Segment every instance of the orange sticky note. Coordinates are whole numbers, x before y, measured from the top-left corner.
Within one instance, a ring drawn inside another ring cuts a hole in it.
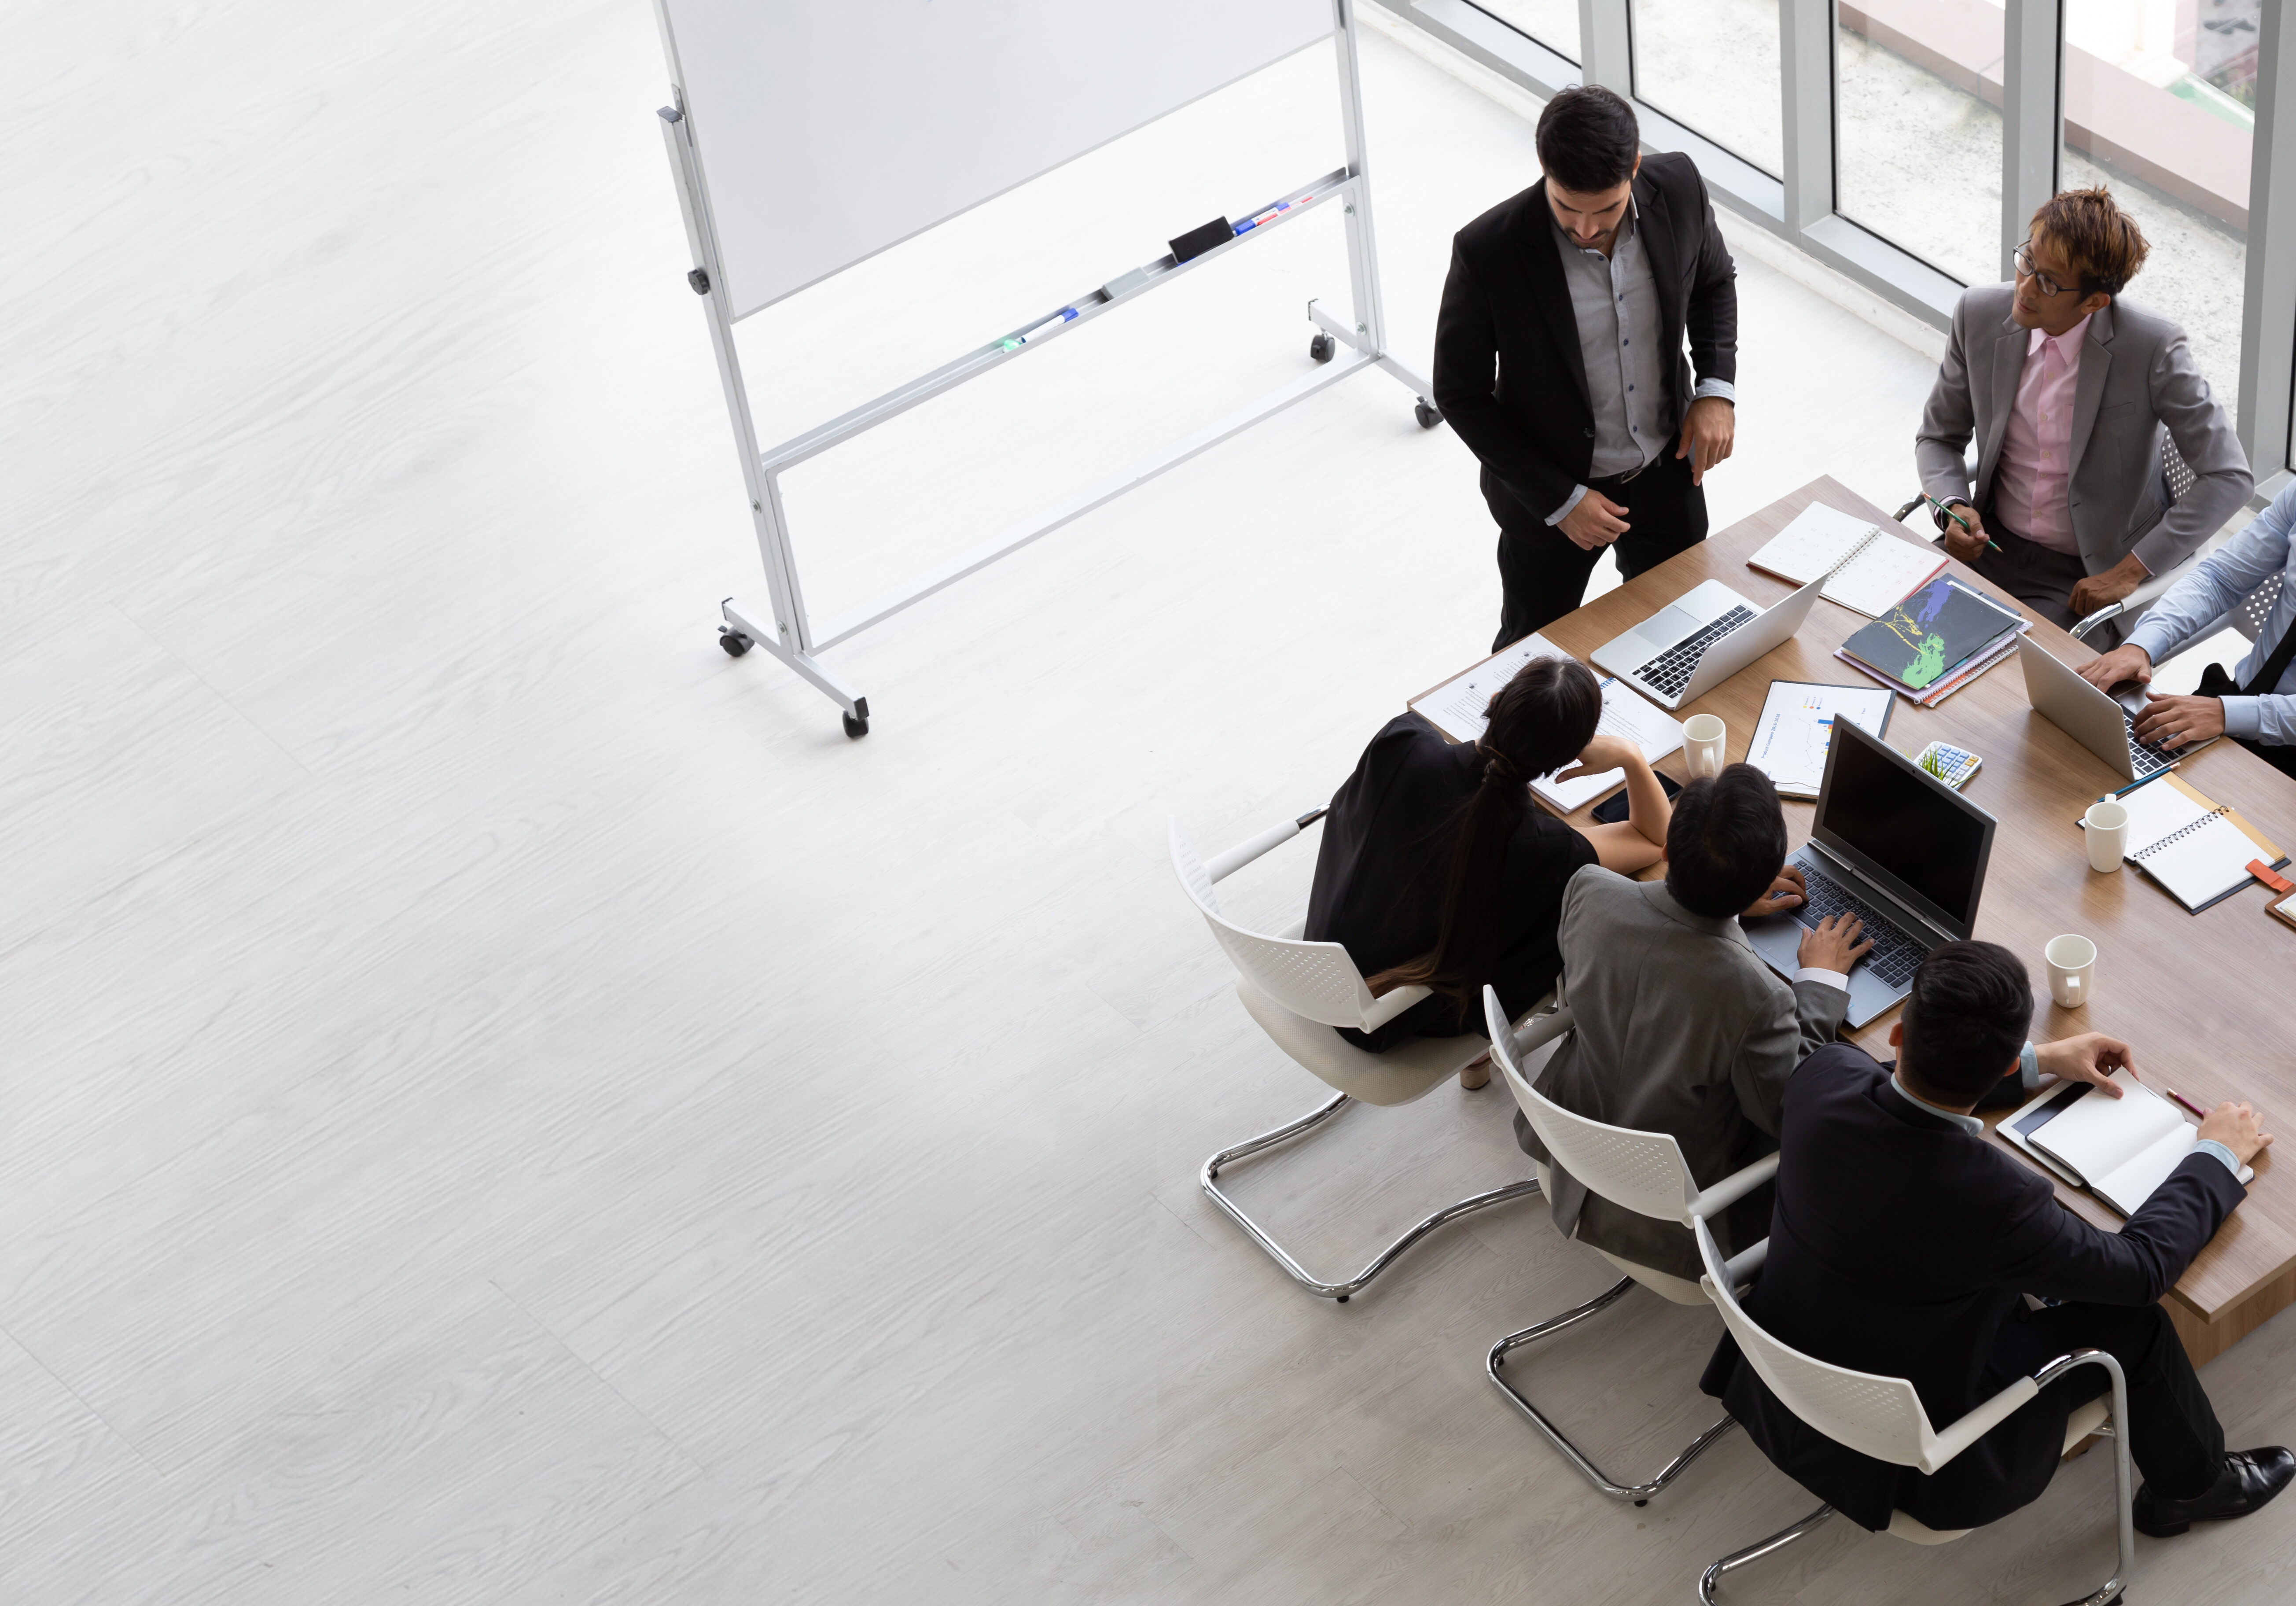
[[[2296,891],[2296,884],[2277,873],[2260,859],[2253,859],[2246,865],[2249,872],[2274,891],[2283,893]]]

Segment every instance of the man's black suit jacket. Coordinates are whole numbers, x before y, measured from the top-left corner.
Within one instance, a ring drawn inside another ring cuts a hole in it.
[[[1595,430],[1583,352],[1543,180],[1475,219],[1458,232],[1439,312],[1434,354],[1433,397],[1448,423],[1515,500],[1538,519],[1550,515],[1589,474]],[[1646,154],[1632,185],[1639,234],[1656,288],[1668,365],[1669,427],[1678,429],[1699,379],[1734,381],[1737,313],[1734,265],[1718,230],[1703,181],[1689,157],[1676,152]],[[1679,358],[1686,327],[1695,373]]]
[[[1750,1315],[1780,1341],[1831,1364],[1912,1381],[1934,1428],[1941,1430],[2016,1379],[1995,1356],[1997,1334],[2017,1317],[2022,1294],[2132,1307],[2159,1301],[2245,1193],[2218,1158],[2190,1155],[2117,1234],[2097,1230],[2059,1205],[2047,1181],[1988,1137],[1974,1136],[1905,1099],[1885,1069],[1853,1045],[1835,1044],[1809,1056],[1785,1090],[1768,1259],[1746,1305]],[[1781,1405],[1726,1334],[1702,1379],[1779,1469],[1871,1530],[1886,1527],[1895,1508],[1937,1529],[1972,1528],[1997,1520],[2038,1496],[2056,1468],[2071,1402],[2052,1387],[1932,1476],[1871,1458],[1826,1438]]]

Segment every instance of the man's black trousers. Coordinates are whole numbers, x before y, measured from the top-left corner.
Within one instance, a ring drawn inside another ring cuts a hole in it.
[[[1496,553],[1503,587],[1502,620],[1492,649],[1495,652],[1572,610],[1580,604],[1589,576],[1603,548],[1584,550],[1513,498],[1486,467],[1480,487],[1500,532]],[[1587,481],[1589,488],[1626,507],[1629,530],[1614,544],[1621,577],[1630,578],[1705,538],[1709,524],[1702,489],[1690,482],[1691,459],[1674,457],[1670,445],[1631,479],[1601,479]]]

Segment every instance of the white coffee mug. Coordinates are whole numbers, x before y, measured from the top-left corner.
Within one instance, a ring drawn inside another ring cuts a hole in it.
[[[1684,725],[1685,764],[1692,778],[1716,776],[1726,766],[1727,733],[1725,721],[1709,713],[1692,716]]]
[[[2129,815],[2126,805],[2105,799],[2091,805],[2084,817],[2087,856],[2093,869],[2101,873],[2119,870],[2126,851]]]
[[[2093,993],[2097,950],[2094,941],[2079,935],[2065,934],[2052,938],[2044,950],[2051,995],[2056,1004],[2069,1009],[2085,1006]]]

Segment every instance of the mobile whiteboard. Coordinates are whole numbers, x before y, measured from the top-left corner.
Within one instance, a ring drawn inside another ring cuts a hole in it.
[[[660,0],[665,40],[712,208],[733,317],[740,318],[1274,62],[1333,32],[1330,0]]]

